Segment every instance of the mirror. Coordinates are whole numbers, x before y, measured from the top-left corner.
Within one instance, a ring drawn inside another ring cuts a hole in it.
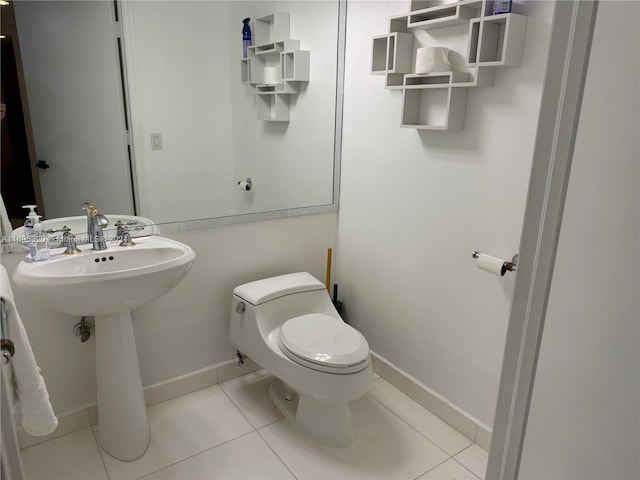
[[[262,213],[328,208],[334,204],[334,163],[338,77],[339,1],[324,1],[117,1],[67,1],[16,2],[14,8],[37,159],[50,167],[38,171],[46,218],[80,215],[80,203],[91,200],[103,213],[137,214],[164,223]],[[242,20],[250,16],[254,42],[253,61],[262,67],[261,78],[248,82],[248,62],[242,59]],[[309,51],[309,74],[306,81],[286,82],[303,69],[295,60],[295,51]],[[281,26],[269,20],[279,13],[288,14],[288,40],[300,42],[278,44]],[[259,119],[264,116],[274,115],[275,100],[287,105],[289,121]],[[270,48],[281,49],[269,56]],[[273,39],[274,47],[264,46]]]

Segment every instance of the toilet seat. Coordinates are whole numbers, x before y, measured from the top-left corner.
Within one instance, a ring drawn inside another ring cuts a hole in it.
[[[366,368],[369,363],[369,348],[365,338],[356,330],[346,324],[340,319],[324,314],[313,313],[292,318],[285,322],[280,329],[279,342],[282,352],[294,362],[315,370],[331,373],[343,374],[354,373]]]

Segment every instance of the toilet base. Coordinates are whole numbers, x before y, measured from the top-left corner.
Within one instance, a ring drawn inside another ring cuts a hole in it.
[[[355,432],[352,421],[348,402],[332,402],[305,395],[299,395],[286,386],[281,380],[275,378],[270,385],[268,391],[271,398],[280,411],[297,427],[311,437],[323,443],[333,446],[346,446],[355,440]]]

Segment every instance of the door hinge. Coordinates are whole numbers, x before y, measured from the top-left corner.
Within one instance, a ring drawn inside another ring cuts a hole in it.
[[[126,143],[129,147],[130,146],[132,145],[131,138],[131,134],[130,130],[126,130],[125,133],[125,137]]]
[[[119,21],[115,21],[114,24],[114,34],[116,38],[121,38],[122,36],[122,29],[121,24]]]

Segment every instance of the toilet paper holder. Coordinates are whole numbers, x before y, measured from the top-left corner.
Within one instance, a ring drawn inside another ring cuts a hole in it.
[[[241,180],[237,182],[237,186],[242,190],[247,192],[251,191],[251,190],[253,186],[252,180],[251,178],[247,178],[245,182]]]
[[[508,271],[515,272],[517,269],[518,260],[519,254],[516,253],[512,258],[511,261],[505,261],[503,268]],[[481,252],[477,251],[473,251],[472,254],[472,258],[477,259],[481,256]]]

